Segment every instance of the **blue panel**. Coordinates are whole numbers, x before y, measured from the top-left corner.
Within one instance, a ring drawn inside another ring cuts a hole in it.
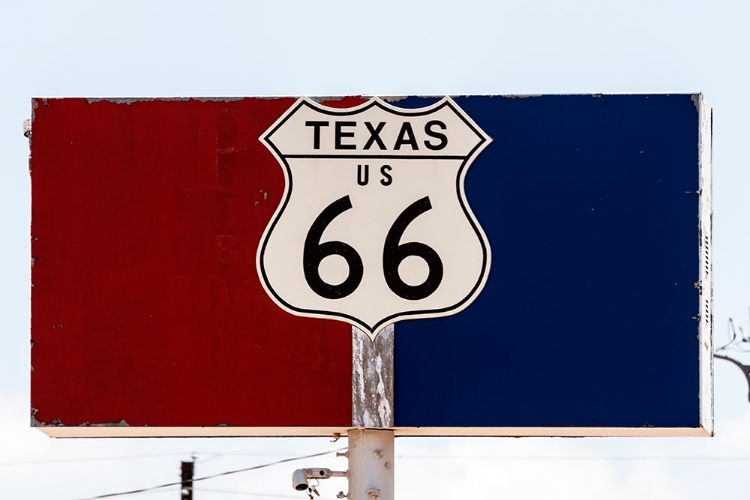
[[[395,367],[396,427],[460,426],[589,427],[699,427],[698,315],[699,311],[698,278],[698,113],[690,95],[606,96],[549,96],[529,98],[475,97],[454,99],[494,140],[469,169],[466,179],[467,200],[491,242],[492,266],[487,286],[472,306],[454,317],[431,320],[404,321],[396,324]],[[418,108],[431,101],[412,97],[397,105]]]

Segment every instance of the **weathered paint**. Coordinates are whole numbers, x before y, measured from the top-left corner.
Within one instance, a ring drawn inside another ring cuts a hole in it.
[[[484,296],[460,315],[443,320],[403,321],[385,336],[396,348],[367,344],[343,322],[301,319],[279,311],[258,287],[252,257],[261,232],[280,200],[283,177],[276,162],[256,138],[294,102],[289,98],[134,99],[123,105],[108,100],[42,99],[33,100],[32,341],[32,424],[55,436],[241,436],[328,435],[370,425],[392,427],[395,435],[618,436],[703,436],[712,434],[711,383],[712,281],[710,259],[710,110],[701,96],[597,96],[455,97],[456,101],[495,139],[467,177],[467,197],[497,254]],[[418,108],[436,100],[410,97],[397,100],[399,106]],[[349,107],[365,100],[346,96],[327,105]]]
[[[392,428],[394,424],[393,391],[393,355],[394,325],[390,325],[380,331],[373,341],[366,333],[352,326],[352,413],[353,427],[379,427]]]
[[[703,95],[699,94],[693,97],[699,117],[699,191],[699,239],[699,283],[700,321],[698,330],[699,340],[700,387],[699,389],[701,425],[712,436],[714,431],[713,368],[713,332],[714,328],[713,305],[713,271],[712,260],[713,228],[712,224],[713,216],[712,150],[713,142],[712,127],[713,117],[712,110]]]
[[[257,141],[257,133],[272,123],[294,101],[290,99],[243,99],[224,101],[128,100],[129,104],[81,99],[35,99],[33,128],[32,303],[32,406],[36,408],[34,425],[55,428],[104,425],[126,421],[129,429],[159,426],[299,427],[323,435],[329,426],[351,427],[351,328],[343,323],[297,318],[278,309],[260,288],[254,265],[255,246],[283,191],[283,175],[275,160]]]

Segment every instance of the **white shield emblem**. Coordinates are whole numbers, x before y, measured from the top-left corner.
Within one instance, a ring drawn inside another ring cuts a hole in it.
[[[265,290],[278,305],[295,315],[337,319],[351,323],[374,337],[380,329],[398,320],[452,315],[467,307],[478,295],[487,279],[490,263],[490,245],[469,207],[464,194],[464,178],[471,161],[492,141],[449,97],[422,109],[401,109],[375,98],[357,107],[343,109],[326,107],[302,97],[260,137],[282,165],[286,182],[284,198],[265,231],[257,253],[258,272]]]

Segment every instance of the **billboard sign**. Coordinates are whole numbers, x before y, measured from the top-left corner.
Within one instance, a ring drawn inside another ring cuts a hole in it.
[[[361,360],[352,354],[362,336],[375,343],[384,327],[393,328],[394,391],[392,427],[398,435],[711,435],[711,111],[700,94],[623,95],[170,99],[33,99],[31,135],[32,220],[32,424],[53,436],[158,436],[325,435],[357,427],[352,401]]]

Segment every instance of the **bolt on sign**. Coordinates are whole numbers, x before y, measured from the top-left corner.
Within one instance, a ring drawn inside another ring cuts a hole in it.
[[[711,111],[700,94],[366,98],[33,99],[31,132],[32,224],[32,424],[52,436],[170,436],[327,435],[363,425],[353,400],[373,398],[360,385],[363,369],[362,345],[390,342],[393,384],[385,426],[402,435],[584,436],[589,435],[711,435],[711,333],[712,329],[711,232]]]

